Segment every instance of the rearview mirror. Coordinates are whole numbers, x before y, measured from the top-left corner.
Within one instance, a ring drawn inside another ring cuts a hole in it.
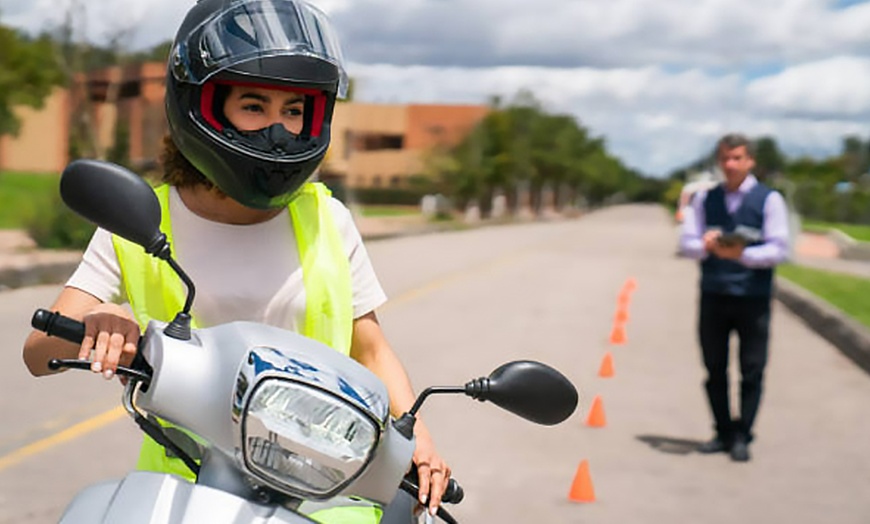
[[[107,162],[83,159],[72,162],[63,171],[60,182],[60,191],[62,199],[69,208],[96,225],[144,247],[147,253],[154,254],[165,246],[165,236],[160,232],[161,212],[159,203],[153,191],[141,177],[118,165]]]
[[[555,425],[567,419],[575,410],[578,402],[578,393],[572,383],[558,371],[551,367],[536,361],[516,361],[502,365],[491,373],[488,377],[475,380],[466,385],[465,390],[467,394],[479,400],[489,401],[515,414],[533,422],[544,425]]]

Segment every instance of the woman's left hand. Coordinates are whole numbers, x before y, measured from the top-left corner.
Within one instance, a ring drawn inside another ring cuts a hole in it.
[[[426,431],[418,431],[416,437],[416,447],[413,459],[418,471],[419,483],[419,501],[423,506],[427,506],[431,516],[436,513],[441,503],[441,498],[447,487],[451,472],[446,463],[437,452],[431,439]]]
[[[390,412],[397,418],[408,411],[416,399],[407,374],[393,351],[385,339],[375,312],[372,311],[354,320],[351,350],[351,357],[373,371],[386,384],[390,399]],[[436,513],[448,484],[451,472],[449,468],[437,452],[429,432],[422,420],[417,418],[414,428],[416,445],[413,457],[413,461],[417,468],[419,483],[419,501],[423,506],[427,506],[431,515]]]

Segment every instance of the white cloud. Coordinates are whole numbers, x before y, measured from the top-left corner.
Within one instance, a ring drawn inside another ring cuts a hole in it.
[[[465,65],[639,66],[663,63],[685,67],[738,67],[747,63],[796,62],[830,56],[867,53],[870,48],[870,3],[857,4],[845,9],[834,9],[831,0],[670,0],[662,2],[643,0],[476,0],[469,2],[434,0],[313,0],[315,4],[331,14],[343,37],[348,56],[357,61],[404,64]],[[150,0],[144,3],[125,0],[4,0],[2,15],[5,23],[37,30],[60,22],[70,4],[85,6],[93,38],[98,40],[120,24],[132,23],[140,28],[136,43],[143,47],[171,38],[185,11],[193,4],[193,0]]]
[[[492,94],[509,98],[522,88],[532,89],[551,110],[573,113],[594,133],[606,137],[610,148],[632,166],[648,173],[663,173],[692,161],[708,150],[719,134],[729,131],[774,135],[790,154],[831,154],[838,151],[843,134],[870,136],[870,1],[839,9],[835,0],[494,0],[312,0],[331,16],[340,34],[361,98],[385,102],[457,102],[485,103]],[[194,0],[151,0],[132,4],[130,0],[2,0],[1,23],[38,30],[59,23],[71,2],[86,7],[90,40],[98,42],[119,26],[136,26],[135,46],[144,47],[170,38]]]
[[[332,13],[355,47],[350,54],[357,61],[404,64],[423,63],[434,65],[506,65],[510,64],[568,66],[639,66],[657,62],[687,67],[738,67],[748,63],[762,64],[820,58],[828,54],[866,53],[870,43],[870,5],[857,5],[845,10],[834,10],[828,0],[669,0],[663,3],[644,0],[596,0],[574,1],[554,0],[477,0],[473,2],[358,0]]]
[[[748,97],[758,109],[784,115],[801,115],[820,118],[833,117],[870,120],[870,58],[843,56],[820,61],[803,64],[793,67],[778,74],[759,79],[751,83],[747,89]]]
[[[825,72],[837,79],[831,68],[845,67],[854,69],[865,60],[842,58],[785,70],[771,78],[747,83],[737,74],[719,76],[695,70],[672,73],[656,67],[605,70],[589,68],[564,69],[527,67],[465,68],[352,64],[349,72],[358,80],[357,95],[360,100],[386,103],[413,102],[486,103],[493,94],[510,100],[520,89],[531,88],[548,110],[571,113],[596,135],[605,136],[612,151],[622,157],[628,165],[650,174],[664,174],[707,153],[720,134],[737,130],[753,136],[771,135],[777,138],[787,153],[795,156],[837,152],[844,135],[851,133],[870,138],[870,120],[856,113],[842,112],[832,116],[828,110],[821,116],[807,111],[807,100],[800,90],[815,93],[814,108],[839,107],[844,93],[850,93],[852,88],[833,82],[830,90],[812,90],[813,83],[793,81],[794,77],[803,78],[807,69],[814,74]],[[865,83],[856,98],[867,100],[870,86]]]

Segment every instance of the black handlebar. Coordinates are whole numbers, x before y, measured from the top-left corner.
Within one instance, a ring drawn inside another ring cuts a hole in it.
[[[53,312],[43,309],[37,309],[32,317],[31,324],[33,328],[45,332],[50,336],[54,336],[80,345],[85,335],[85,327],[84,323],[62,315],[57,312]]]
[[[404,491],[412,496],[415,500],[419,500],[419,481],[416,467],[412,467],[409,473],[405,475],[401,483],[400,488]],[[462,488],[456,480],[452,478],[448,480],[448,485],[442,497],[442,503],[457,504],[463,500],[464,496],[464,492]],[[442,505],[438,510],[437,514],[439,518],[448,524],[459,524]]]
[[[442,497],[442,501],[452,504],[458,504],[464,499],[464,491],[457,481],[451,478],[449,479],[447,489]]]
[[[464,499],[464,491],[458,482],[454,479],[450,478],[446,489],[442,497],[442,502],[452,504],[458,504]],[[412,468],[405,476],[401,486],[403,490],[411,495],[417,500],[419,497],[419,480],[416,466]]]
[[[53,312],[43,309],[37,309],[31,320],[32,327],[49,335],[60,338],[80,345],[85,335],[85,325],[81,322],[63,315],[58,312]],[[141,355],[141,351],[138,350],[130,367],[117,366],[116,375],[131,377],[142,381],[146,389],[150,382],[153,370]],[[69,359],[51,359],[48,364],[50,370],[58,370],[67,368],[89,370],[91,366],[91,362],[87,360]]]

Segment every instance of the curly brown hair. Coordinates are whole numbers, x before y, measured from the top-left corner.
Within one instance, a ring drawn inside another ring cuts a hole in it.
[[[203,175],[199,170],[195,168],[181,152],[174,142],[170,134],[166,134],[163,139],[163,149],[160,155],[160,163],[163,171],[162,178],[163,182],[172,186],[179,187],[192,187],[201,185],[210,190],[215,188],[214,184]]]

